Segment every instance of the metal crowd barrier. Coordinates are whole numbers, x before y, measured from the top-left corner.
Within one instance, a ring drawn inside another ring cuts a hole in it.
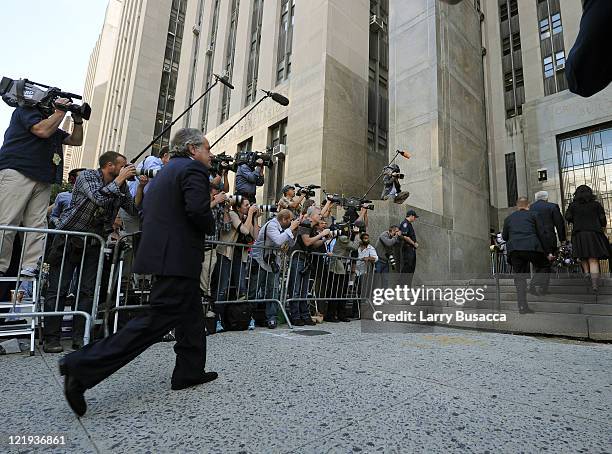
[[[507,274],[512,274],[512,268],[507,259],[507,254],[498,250],[492,250],[490,256],[491,254],[490,265],[491,275],[496,276],[494,275]]]
[[[300,302],[314,303],[315,312],[319,312],[318,302],[322,301],[327,303],[326,317],[331,310],[333,316],[340,318],[347,318],[346,309],[346,303],[351,302],[357,305],[357,316],[361,317],[360,303],[369,301],[374,282],[374,264],[355,257],[336,255],[331,253],[307,252],[297,250],[292,252],[286,280],[285,292],[282,300],[291,307],[294,315],[300,311]]]
[[[227,312],[231,305],[249,303],[251,314],[255,317],[256,305],[264,303],[266,316],[255,320],[260,323],[276,317],[280,311],[289,328],[293,328],[292,319],[287,312],[287,307],[300,302],[313,303],[315,315],[319,310],[318,306],[322,301],[336,305],[349,302],[357,302],[357,313],[360,317],[359,303],[367,301],[374,282],[374,265],[360,259],[329,254],[295,251],[289,256],[283,249],[219,241],[207,241],[200,282],[204,303],[214,301],[215,318],[224,325]],[[128,243],[136,244],[138,233],[123,236],[114,246],[111,273],[104,306],[106,335],[118,329],[120,314],[125,311],[149,310],[150,276],[137,276],[132,271],[130,254],[135,250]],[[296,289],[298,262],[306,260],[306,256],[313,263],[306,279],[301,272],[301,281],[307,287],[304,293]],[[253,256],[275,254],[277,270],[265,270]],[[336,272],[332,272],[331,265]]]
[[[8,336],[29,333],[31,341],[30,353],[34,354],[34,331],[38,326],[42,343],[42,327],[59,326],[58,335],[61,339],[61,321],[57,324],[49,319],[68,315],[84,317],[83,336],[83,345],[90,343],[91,331],[98,309],[104,262],[105,240],[98,235],[90,233],[1,225],[0,230],[0,253],[9,263],[16,234],[20,234],[22,248],[17,263],[10,264],[14,272],[0,278],[0,282],[15,282],[11,303],[0,302],[1,307],[9,310],[4,320],[29,318],[32,320],[23,324],[0,324],[0,336]],[[34,241],[40,244],[40,255],[35,276],[25,277],[21,275],[26,248],[29,241]],[[74,301],[72,310],[68,311],[63,310],[67,302],[67,297],[72,289],[74,293]],[[81,308],[84,297],[92,300],[85,300],[85,308]],[[34,323],[43,317],[43,324]],[[88,276],[83,276],[85,268]],[[73,323],[73,334],[76,320]],[[21,309],[29,309],[24,313]]]

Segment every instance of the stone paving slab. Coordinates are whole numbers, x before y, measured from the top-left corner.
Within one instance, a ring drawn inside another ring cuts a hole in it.
[[[113,453],[180,452],[220,453],[425,452],[612,452],[612,425],[609,417],[612,406],[612,345],[442,328],[417,334],[362,334],[358,321],[347,324],[325,324],[315,327],[331,334],[305,336],[285,329],[222,333],[208,338],[208,369],[220,372],[218,381],[180,392],[170,391],[170,375],[175,361],[171,343],[157,344],[107,380],[86,393],[89,411],[80,421],[71,412],[63,398],[56,362],[62,355],[12,355],[0,358],[0,388],[10,411],[0,414],[3,427],[36,433],[65,433],[69,438],[69,446],[43,452]]]

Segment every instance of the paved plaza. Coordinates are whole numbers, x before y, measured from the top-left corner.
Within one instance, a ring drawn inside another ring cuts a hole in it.
[[[103,383],[86,393],[88,413],[78,420],[63,399],[56,354],[14,355],[0,357],[0,388],[2,392],[2,452],[7,452],[144,453],[310,453],[387,452],[392,453],[539,452],[562,453],[591,452],[612,452],[612,345],[504,334],[447,329],[418,334],[362,334],[360,322],[344,324],[322,324],[310,330],[258,329],[253,332],[228,332],[209,337],[208,369],[220,372],[216,382],[182,391],[171,391],[169,378],[175,361],[171,343],[157,344]],[[67,446],[50,449],[8,446],[8,435],[53,434],[66,436]]]

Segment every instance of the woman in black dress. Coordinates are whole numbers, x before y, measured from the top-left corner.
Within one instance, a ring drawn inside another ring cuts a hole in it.
[[[590,276],[593,291],[597,293],[599,285],[599,260],[608,259],[609,255],[609,241],[603,232],[607,222],[604,210],[601,204],[597,201],[590,186],[582,185],[577,188],[565,215],[567,222],[572,224],[572,239],[573,257],[580,259],[583,272],[587,278]]]

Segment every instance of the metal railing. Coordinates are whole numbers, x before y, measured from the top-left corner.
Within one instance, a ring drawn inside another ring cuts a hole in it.
[[[90,342],[92,328],[98,310],[104,263],[105,242],[103,238],[93,233],[22,227],[4,225],[0,227],[0,252],[7,263],[11,262],[10,258],[17,233],[21,241],[22,248],[17,261],[11,264],[15,272],[6,274],[0,281],[15,282],[9,315],[14,319],[31,319],[31,323],[25,322],[30,328],[23,326],[23,330],[31,330],[31,355],[34,351],[34,336],[33,331],[37,327],[41,330],[40,337],[51,335],[60,339],[61,335],[61,319],[66,315],[73,315],[73,341],[79,345],[81,334],[84,345]],[[33,235],[35,244],[40,244],[40,255],[37,261],[37,270],[27,270],[29,277],[23,277],[23,271],[25,252]],[[9,327],[0,324],[0,335],[14,335],[17,331],[14,324]],[[64,311],[71,288],[74,294],[74,301],[70,311]],[[84,317],[84,323],[77,322],[74,317]],[[26,307],[30,311],[22,312]]]

